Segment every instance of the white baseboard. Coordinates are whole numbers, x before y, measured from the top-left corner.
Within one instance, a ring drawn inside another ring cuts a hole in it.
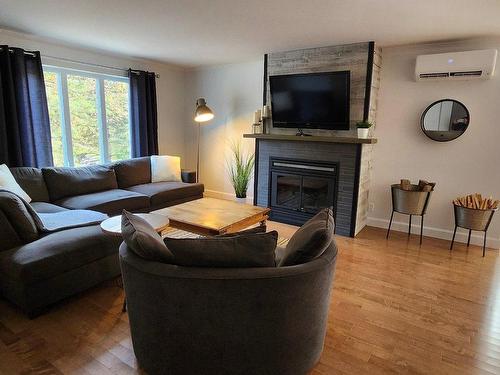
[[[439,228],[430,227],[426,226],[424,221],[424,236],[427,236],[451,241],[453,235],[453,231]],[[390,221],[386,219],[367,217],[367,225],[387,229]],[[408,232],[408,222],[392,221],[391,231]],[[467,243],[468,231],[459,227],[456,234],[455,242]],[[483,233],[473,231],[471,237],[471,244],[483,246]],[[498,238],[487,236],[487,248],[500,249],[500,239]],[[420,218],[418,216],[412,224],[411,233],[419,235],[420,233]]]
[[[222,199],[229,200],[235,200],[236,195],[232,193],[223,192],[211,190],[205,190],[204,192],[204,196],[207,197]],[[247,196],[246,201],[247,204],[252,204],[253,206],[253,196]]]

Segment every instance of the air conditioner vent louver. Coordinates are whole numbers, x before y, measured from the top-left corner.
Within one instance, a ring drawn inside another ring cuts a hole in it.
[[[490,49],[488,50],[477,50],[426,55],[420,55],[416,57],[415,72],[415,77],[416,81],[440,81],[479,80],[484,80],[491,79],[494,74],[497,56],[497,49]]]
[[[445,78],[449,76],[449,74],[447,73],[422,73],[421,75],[420,73],[420,78]]]
[[[475,76],[481,76],[483,72],[481,71],[483,70],[479,70],[475,71],[469,71],[455,72],[451,72],[450,75],[452,77],[456,77]]]

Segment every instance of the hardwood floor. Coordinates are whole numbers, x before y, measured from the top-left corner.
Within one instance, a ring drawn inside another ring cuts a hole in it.
[[[484,259],[479,247],[458,244],[452,254],[448,250],[449,242],[426,237],[421,248],[415,235],[409,241],[404,233],[393,232],[389,241],[385,241],[385,231],[373,228],[365,228],[356,239],[338,237],[339,252],[327,334],[323,356],[310,374],[500,374],[500,259],[496,250],[488,250]],[[121,313],[123,291],[114,283],[109,283],[57,305],[44,315],[34,320],[28,319],[4,300],[0,300],[0,374],[139,374],[129,333],[127,315]],[[269,222],[270,229],[277,229],[282,236],[289,236],[296,228]]]

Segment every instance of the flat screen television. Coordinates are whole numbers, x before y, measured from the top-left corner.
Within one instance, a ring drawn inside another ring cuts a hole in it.
[[[349,130],[350,76],[350,71],[269,76],[270,86],[273,127],[309,129]]]

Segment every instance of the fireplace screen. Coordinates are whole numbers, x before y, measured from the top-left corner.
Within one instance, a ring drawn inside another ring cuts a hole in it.
[[[326,207],[335,206],[335,201],[337,174],[337,168],[336,164],[294,160],[274,159],[271,160],[271,177],[270,196],[272,212],[272,217],[281,219],[294,224],[302,223],[306,220],[311,217],[321,209]]]

